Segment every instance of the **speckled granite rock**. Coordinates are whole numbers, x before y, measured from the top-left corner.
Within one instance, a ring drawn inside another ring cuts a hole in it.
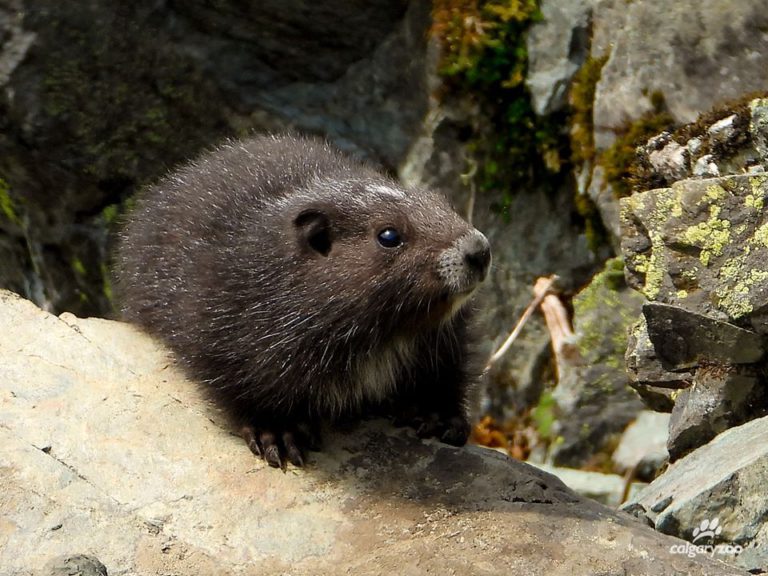
[[[101,563],[110,574],[280,575],[383,574],[614,574],[650,575],[697,574],[723,575],[743,573],[720,563],[671,551],[683,542],[655,532],[634,519],[577,496],[555,478],[491,450],[475,447],[457,448],[421,440],[384,422],[373,422],[349,432],[328,434],[325,452],[310,455],[308,467],[280,473],[259,461],[222,425],[220,415],[204,402],[195,386],[183,378],[161,348],[129,326],[102,320],[81,320],[67,313],[57,319],[9,292],[0,292],[0,485],[0,564],[4,575],[50,574],[50,567],[85,555],[97,570]]]

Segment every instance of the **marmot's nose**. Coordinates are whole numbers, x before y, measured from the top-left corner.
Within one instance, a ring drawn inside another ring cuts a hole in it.
[[[490,246],[485,236],[478,231],[473,231],[475,232],[469,241],[465,244],[465,260],[471,269],[476,272],[481,282],[486,277],[491,260],[491,253]]]

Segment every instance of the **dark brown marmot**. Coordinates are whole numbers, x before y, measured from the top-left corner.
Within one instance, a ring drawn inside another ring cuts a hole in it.
[[[369,166],[342,155],[321,140],[289,136],[261,137],[229,142],[176,171],[140,194],[123,232],[117,254],[117,290],[124,316],[166,342],[196,379],[200,381],[240,427],[248,446],[273,466],[281,466],[286,458],[298,466],[319,422],[348,416],[385,403],[423,436],[435,436],[452,445],[464,445],[470,430],[466,410],[468,388],[480,377],[480,367],[473,353],[468,297],[487,274],[491,252],[484,236],[460,218],[442,196],[428,190],[406,189]]]

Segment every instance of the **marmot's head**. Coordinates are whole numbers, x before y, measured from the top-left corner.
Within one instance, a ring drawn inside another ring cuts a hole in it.
[[[490,247],[485,237],[456,214],[442,196],[426,190],[406,190],[394,183],[379,176],[375,179],[315,179],[303,191],[295,192],[279,202],[286,240],[292,243],[298,257],[295,261],[296,286],[302,293],[313,292],[320,298],[316,305],[356,316],[355,309],[366,309],[381,325],[392,323],[402,327],[437,323],[447,320],[457,311],[487,274],[491,260]]]

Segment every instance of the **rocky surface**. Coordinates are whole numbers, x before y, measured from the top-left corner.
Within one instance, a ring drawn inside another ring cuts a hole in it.
[[[563,109],[567,103],[567,96],[571,80],[578,69],[582,66],[588,55],[591,38],[591,11],[593,2],[591,0],[549,1],[545,0],[540,3],[542,16],[540,21],[532,26],[527,38],[528,62],[528,71],[526,82],[531,94],[532,103],[537,114],[546,115]]]
[[[768,21],[762,0],[745,0],[734,4],[729,0],[684,0],[669,6],[659,1],[627,3],[623,0],[594,0],[588,5],[592,32],[589,57],[593,62],[605,60],[599,75],[592,104],[592,137],[595,161],[586,166],[581,178],[580,192],[589,195],[598,206],[604,223],[617,244],[620,237],[619,211],[614,182],[606,173],[616,168],[603,154],[634,129],[639,129],[661,110],[669,123],[679,126],[694,121],[699,115],[729,100],[740,98],[749,93],[768,90],[768,79],[763,72],[768,66],[768,39],[764,31]],[[674,167],[683,151],[673,148],[667,150],[661,162],[671,161]],[[571,30],[581,27],[582,17],[571,20]],[[709,162],[704,158],[699,169],[707,174]],[[581,7],[582,3],[574,0],[562,4]]]
[[[595,277],[588,287],[573,298],[575,342],[579,355],[571,361],[565,360],[558,364],[559,378],[553,396],[557,402],[558,414],[555,431],[558,437],[551,450],[553,464],[577,468],[588,464],[595,454],[611,449],[625,429],[635,418],[643,406],[637,395],[630,387],[624,363],[628,329],[638,313],[643,301],[642,296],[627,287],[624,280],[622,260],[616,259],[608,262],[604,270]]]
[[[623,508],[649,520],[659,531],[686,539],[697,545],[710,546],[738,547],[742,550],[736,557],[724,547],[720,549],[740,566],[756,573],[763,573],[768,565],[768,531],[765,524],[767,511],[764,493],[765,479],[768,472],[768,418],[761,418],[722,433],[711,442],[672,464],[664,474],[630,500]]]
[[[763,207],[768,196],[767,158],[763,151],[766,99],[757,99],[739,104],[733,112],[717,111],[676,132],[656,137],[639,150],[643,181],[670,186],[635,194],[622,201],[622,248],[625,254],[628,283],[652,301],[643,306],[643,319],[634,326],[627,357],[633,385],[652,408],[672,412],[668,449],[672,460],[703,444],[725,429],[765,414],[768,407],[764,381],[768,299],[768,273],[764,269],[768,247],[765,235],[768,225]],[[725,170],[741,173],[702,179],[697,173],[697,154],[711,163],[714,174]],[[673,148],[664,162],[653,154]]]
[[[633,476],[642,480],[649,480],[654,479],[668,460],[667,441],[669,434],[670,415],[646,410],[642,410],[635,421],[628,426],[622,435],[618,445],[612,456],[612,460],[617,470],[623,473],[632,472]]]
[[[765,34],[768,18],[761,0],[746,0],[736,3],[729,0],[686,0],[670,5],[659,2],[635,2],[628,4],[623,0],[599,0],[594,7],[592,52],[594,56],[608,55],[597,89],[594,111],[595,136],[597,147],[607,147],[613,141],[618,130],[628,119],[635,119],[653,109],[652,96],[654,92],[663,94],[668,111],[679,125],[693,122],[698,115],[729,99],[739,98],[748,93],[768,89],[768,80],[762,72],[768,67],[768,38]]]
[[[254,458],[221,422],[220,415],[203,401],[196,387],[184,379],[162,349],[129,326],[98,319],[82,320],[70,314],[54,317],[11,293],[1,292],[0,301],[0,434],[4,448],[0,455],[1,485],[0,564],[5,575],[50,574],[52,569],[87,568],[94,574],[138,574],[300,574],[461,573],[504,574],[518,573],[731,574],[742,573],[712,560],[669,551],[682,542],[655,532],[632,519],[577,496],[554,477],[480,447],[455,448],[419,439],[380,421],[326,437],[325,452],[312,454],[306,469],[273,470]]]

